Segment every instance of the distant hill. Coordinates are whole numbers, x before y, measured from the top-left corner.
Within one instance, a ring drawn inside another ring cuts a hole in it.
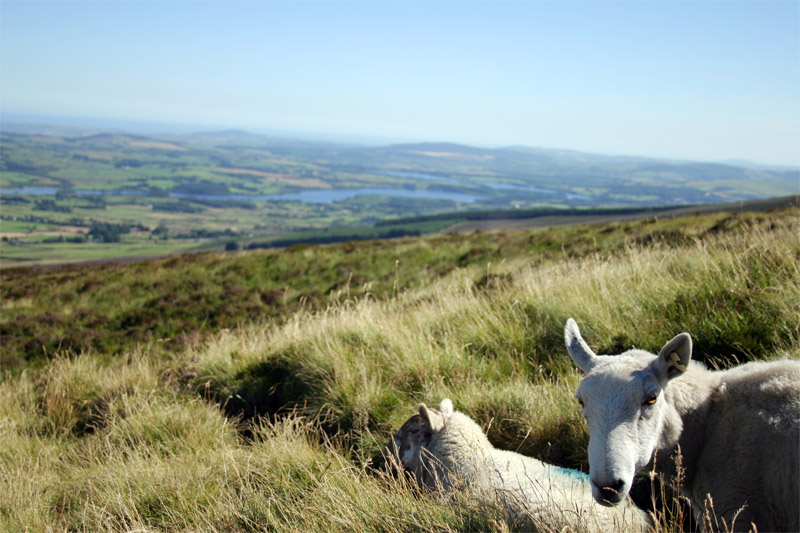
[[[40,123],[7,123],[3,122],[0,128],[3,133],[9,133],[27,135],[43,135],[57,137],[76,137],[93,135],[110,131],[106,129],[81,127],[77,126],[67,126],[54,124]]]
[[[289,148],[304,151],[322,149],[335,152],[343,160],[361,159],[368,161],[387,156],[414,164],[424,159],[435,166],[461,159],[484,160],[478,167],[485,171],[557,174],[565,173],[577,177],[587,173],[602,176],[617,176],[648,172],[661,172],[678,173],[689,179],[707,179],[710,175],[723,179],[739,179],[743,177],[773,178],[790,181],[800,179],[800,167],[777,166],[736,159],[720,162],[704,162],[620,155],[603,155],[572,150],[522,146],[512,146],[497,148],[483,148],[448,142],[401,144],[374,147],[343,143],[312,141],[259,134],[237,129],[176,134],[132,135],[121,130],[74,127],[51,124],[4,124],[1,129],[6,133],[91,139],[97,141],[116,141],[126,137],[142,140],[150,138],[178,143],[199,144],[209,146],[237,146]]]
[[[177,142],[188,142],[201,144],[211,146],[224,145],[260,146],[270,144],[273,140],[271,137],[255,134],[241,130],[231,130],[198,132],[194,133],[175,135],[161,135],[158,137],[173,140]]]
[[[731,159],[720,162],[723,164],[740,167],[756,169],[757,170],[769,170],[781,172],[788,172],[797,171],[797,167],[782,165],[771,165],[759,163],[743,159]]]

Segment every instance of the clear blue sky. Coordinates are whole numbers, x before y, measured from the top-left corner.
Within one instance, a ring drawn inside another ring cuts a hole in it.
[[[311,133],[368,140],[449,141],[485,146],[524,145],[608,153],[711,160],[741,158],[775,164],[800,164],[800,1],[793,1],[461,2],[305,2],[193,2],[189,1],[25,2],[1,0],[0,110],[8,117],[18,113],[124,119],[218,127]]]

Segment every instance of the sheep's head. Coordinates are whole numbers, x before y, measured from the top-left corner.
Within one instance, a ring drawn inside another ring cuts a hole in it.
[[[664,432],[665,418],[671,408],[665,400],[663,392],[670,380],[683,374],[688,369],[692,346],[691,338],[686,332],[676,336],[663,347],[657,356],[641,350],[631,350],[615,356],[596,355],[584,341],[574,320],[568,319],[565,329],[565,339],[568,351],[576,364],[585,374],[575,395],[587,420],[590,437],[588,451],[592,489],[595,500],[604,505],[616,505],[627,495],[636,473],[648,465]]]
[[[427,484],[432,472],[431,458],[428,450],[431,442],[435,435],[446,427],[447,421],[453,414],[453,405],[450,399],[444,399],[441,403],[438,410],[430,409],[422,402],[418,407],[418,413],[412,416],[394,435],[384,452],[386,463],[390,468],[408,472],[414,475],[418,481]]]

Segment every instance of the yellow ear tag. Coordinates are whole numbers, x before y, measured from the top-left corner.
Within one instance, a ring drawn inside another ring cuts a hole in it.
[[[685,372],[689,369],[687,366],[680,363],[680,356],[675,352],[670,353],[670,361],[669,366],[674,367],[681,372]]]

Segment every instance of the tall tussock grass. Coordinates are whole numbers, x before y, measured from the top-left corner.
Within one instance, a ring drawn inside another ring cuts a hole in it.
[[[563,345],[563,326],[568,316],[577,319],[588,342],[600,352],[615,352],[635,346],[655,352],[678,331],[689,331],[695,340],[695,358],[722,369],[745,361],[800,357],[800,218],[796,210],[773,217],[739,215],[717,228],[675,238],[666,221],[660,231],[672,237],[641,239],[634,233],[621,245],[597,245],[592,253],[516,256],[452,270],[428,283],[378,298],[367,289],[344,294],[327,308],[302,308],[280,321],[245,324],[163,358],[142,347],[117,358],[99,358],[89,354],[56,356],[41,368],[5,376],[0,386],[0,531],[503,531],[520,527],[500,508],[457,497],[446,501],[416,490],[406,479],[388,476],[380,467],[380,452],[394,430],[415,412],[419,401],[435,406],[444,396],[479,422],[496,447],[514,450],[564,466],[586,469],[586,428],[573,398],[579,377]],[[683,531],[691,527],[678,500],[666,494],[654,504],[658,531]],[[596,239],[603,227],[585,227]]]

